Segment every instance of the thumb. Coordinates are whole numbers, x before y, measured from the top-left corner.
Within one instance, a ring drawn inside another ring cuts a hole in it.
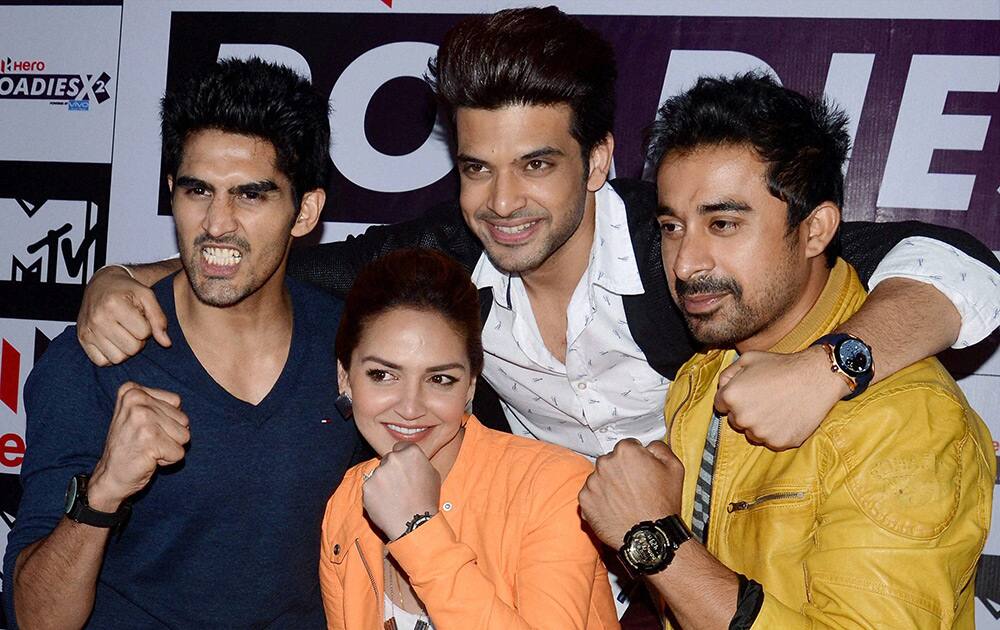
[[[676,458],[669,446],[663,440],[655,440],[646,446],[646,449],[658,460],[663,463],[669,463]]]
[[[748,362],[742,357],[730,365],[720,373],[719,382],[719,390],[723,389],[729,382],[745,368]]]
[[[150,325],[153,338],[163,347],[170,347],[172,343],[167,333],[167,319],[152,291],[147,291],[137,298],[141,308]]]

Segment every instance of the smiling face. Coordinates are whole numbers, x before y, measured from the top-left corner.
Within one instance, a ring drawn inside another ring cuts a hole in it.
[[[497,268],[510,273],[529,273],[542,267],[558,267],[560,257],[588,256],[594,229],[594,192],[604,184],[610,164],[611,139],[594,147],[588,163],[583,160],[579,143],[570,134],[572,111],[568,105],[538,106],[507,106],[496,110],[459,108],[456,113],[456,131],[461,190],[460,201],[465,221],[482,242],[488,257]]]
[[[443,478],[454,463],[461,445],[466,405],[474,394],[475,379],[472,375],[465,338],[438,312],[399,307],[374,316],[365,323],[359,340],[351,355],[349,371],[338,364],[340,388],[352,398],[354,419],[364,438],[380,456],[386,455],[397,442],[413,442],[420,447]]]
[[[710,346],[766,350],[783,337],[810,309],[827,274],[822,252],[836,228],[836,221],[830,222],[831,215],[840,215],[834,207],[824,205],[789,233],[787,205],[769,193],[766,183],[766,165],[748,147],[724,145],[702,147],[687,153],[666,155],[657,176],[662,255],[672,295],[683,313],[695,339]]]
[[[172,205],[181,260],[190,285],[200,301],[208,305],[224,307],[236,304],[270,283],[280,286],[282,278],[276,271],[283,266],[292,236],[302,236],[316,224],[310,210],[323,191],[313,191],[303,196],[302,213],[296,211],[290,181],[275,165],[275,152],[271,143],[258,138],[214,130],[194,132],[186,141],[176,177],[168,180],[172,195]]]

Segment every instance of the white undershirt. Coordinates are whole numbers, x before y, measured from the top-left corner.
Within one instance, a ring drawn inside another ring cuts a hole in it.
[[[388,595],[384,593],[384,622],[395,616],[397,630],[415,630],[417,623],[422,620],[426,622],[428,630],[434,630],[434,626],[429,617],[425,619],[423,615],[414,614],[394,605]]]

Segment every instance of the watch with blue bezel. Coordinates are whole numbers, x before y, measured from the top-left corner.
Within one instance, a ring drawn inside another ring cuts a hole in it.
[[[857,337],[844,333],[835,333],[821,337],[810,345],[821,345],[826,351],[831,363],[831,371],[840,375],[848,385],[851,391],[841,400],[850,400],[858,396],[865,391],[873,379],[874,369],[871,348],[863,341]]]

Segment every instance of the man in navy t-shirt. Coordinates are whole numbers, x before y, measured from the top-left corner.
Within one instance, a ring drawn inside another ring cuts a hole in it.
[[[317,575],[320,523],[326,499],[339,482],[357,444],[356,430],[335,411],[336,384],[332,347],[341,304],[284,276],[291,238],[306,235],[317,224],[325,199],[329,129],[327,100],[291,70],[259,61],[227,60],[163,98],[163,148],[183,271],[160,281],[154,289],[166,315],[166,336],[118,366],[99,369],[88,360],[71,328],[54,341],[25,386],[28,448],[22,468],[24,496],[4,560],[4,596],[9,616],[25,627],[163,628],[168,627],[324,627]]]

